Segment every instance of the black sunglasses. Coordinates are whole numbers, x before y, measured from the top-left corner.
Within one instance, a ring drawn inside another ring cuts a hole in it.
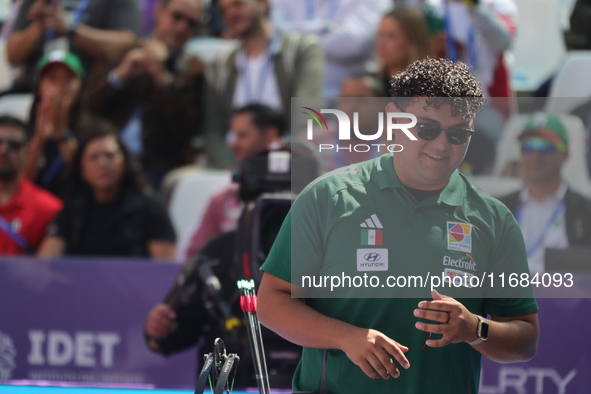
[[[17,141],[13,140],[5,139],[0,139],[0,146],[4,145],[5,144],[8,146],[9,150],[16,151],[20,150],[23,146],[24,144],[24,142]]]
[[[445,130],[447,138],[450,144],[457,145],[461,145],[465,143],[468,139],[470,135],[474,133],[474,131],[469,129],[459,128],[443,129],[435,124],[423,123],[417,123],[416,126],[418,129],[418,134],[419,138],[428,141],[436,140],[443,130]]]
[[[172,11],[171,14],[176,23],[185,20],[189,28],[194,29],[195,29],[199,26],[199,22],[197,20],[193,19],[178,11]]]

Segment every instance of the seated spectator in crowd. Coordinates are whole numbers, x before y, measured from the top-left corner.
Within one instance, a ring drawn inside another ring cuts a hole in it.
[[[591,22],[591,0],[572,0],[575,1],[569,20],[570,22],[570,30],[565,32],[565,42],[569,50],[587,50],[591,49],[591,30],[589,26]]]
[[[429,35],[424,17],[420,12],[409,8],[402,8],[390,12],[383,16],[379,25],[378,33],[376,41],[376,50],[379,66],[378,77],[382,83],[383,89],[378,96],[385,97],[389,97],[390,83],[392,76],[404,70],[409,65],[415,61],[426,58],[430,54],[429,44]]]
[[[515,37],[517,28],[517,7],[514,0],[425,0],[430,4],[436,7],[441,15],[446,19],[447,32],[447,57],[453,60],[460,60],[469,65],[472,71],[486,91],[489,97],[511,97],[510,76],[503,54],[509,49]],[[506,105],[507,101],[502,101],[502,105]]]
[[[525,189],[500,199],[516,217],[524,236],[530,270],[533,273],[541,273],[545,271],[544,257],[546,248],[567,248],[571,246],[591,246],[591,201],[569,189],[562,178],[561,171],[568,156],[569,136],[564,126],[556,115],[538,111],[530,117],[523,133],[518,137],[521,148],[521,166],[525,179]]]
[[[317,35],[325,54],[325,77],[323,93],[323,97],[336,97],[339,93],[342,82],[348,77],[362,72],[366,63],[373,55],[372,44],[375,39],[379,22],[383,14],[393,8],[393,0],[367,0],[363,1],[353,0],[328,1],[322,0],[294,1],[290,0],[271,0],[272,19],[275,26],[285,31],[290,31]]]
[[[61,201],[49,193],[32,184],[23,174],[23,170],[27,153],[27,146],[29,134],[25,125],[21,120],[3,114],[0,118],[0,255],[7,256],[11,255],[34,254],[44,238],[47,228],[62,207]]]
[[[229,144],[237,163],[241,163],[245,158],[268,150],[273,144],[280,143],[280,138],[284,131],[284,120],[280,113],[266,106],[258,104],[253,104],[237,109],[234,113],[231,120]],[[187,259],[200,251],[205,244],[216,235],[235,230],[242,210],[242,204],[238,197],[238,184],[233,184],[214,196],[209,203],[202,219],[196,231],[192,236],[185,254]]]
[[[203,116],[204,66],[200,60],[185,52],[185,44],[196,33],[201,17],[200,0],[161,0],[156,7],[156,23],[151,39],[128,52],[120,64],[108,73],[103,73],[89,83],[87,95],[89,111],[109,120],[122,131],[121,137],[130,152],[141,161],[144,174],[154,188],[158,187],[165,173],[193,161],[192,139],[197,136]]]
[[[230,33],[238,38],[241,46],[219,56],[208,70],[208,118],[207,126],[209,159],[212,166],[219,167],[231,167],[233,158],[224,141],[233,109],[252,104],[264,104],[287,115],[291,112],[291,97],[320,97],[323,79],[323,53],[314,36],[293,33],[277,32],[269,20],[270,5],[269,0],[219,0]]]
[[[81,140],[73,159],[70,183],[64,207],[48,230],[47,235],[37,254],[42,257],[56,257],[64,255],[91,256],[148,257],[173,261],[175,257],[175,234],[165,208],[159,201],[144,193],[137,173],[134,169],[128,152],[111,126],[104,122],[97,120],[81,131],[85,137]]]
[[[380,111],[382,115],[382,126],[386,124],[383,114],[387,101],[379,97],[384,94],[382,81],[373,75],[362,75],[346,79],[341,86],[337,108],[342,111],[352,120],[357,112],[359,131],[364,134],[373,134],[379,129]],[[323,170],[328,171],[355,163],[377,157],[387,152],[385,147],[376,148],[372,146],[368,149],[362,148],[355,150],[355,146],[361,144],[366,146],[381,144],[388,145],[384,132],[381,140],[366,141],[359,138],[352,132],[349,141],[339,141],[338,133],[339,125],[335,118],[331,116],[327,122],[329,126],[325,130],[314,132],[312,141],[308,140],[307,130],[299,133],[298,138],[314,145],[314,151],[318,151],[323,163]],[[320,150],[321,143],[325,147]],[[336,150],[336,146],[341,147]]]
[[[29,117],[29,128],[33,133],[25,168],[27,177],[41,187],[48,190],[58,197],[63,197],[63,188],[67,168],[71,162],[76,145],[76,130],[80,112],[80,96],[84,70],[78,57],[72,53],[56,50],[41,58],[38,65],[38,81],[35,97]]]
[[[15,66],[23,66],[15,84],[16,91],[34,91],[35,67],[41,57],[52,49],[70,50],[81,57],[85,69],[91,74],[94,59],[117,59],[134,44],[136,37],[141,31],[141,17],[137,0],[59,0],[55,1],[39,0],[25,0],[21,7],[12,32],[7,42],[6,54],[9,62]]]

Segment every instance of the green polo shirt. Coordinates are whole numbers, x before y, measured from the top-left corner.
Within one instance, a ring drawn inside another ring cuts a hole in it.
[[[429,278],[428,273],[442,278],[478,276],[528,272],[526,254],[521,232],[511,213],[504,205],[475,188],[459,172],[454,172],[447,186],[438,194],[418,202],[400,182],[394,170],[392,153],[379,158],[333,171],[315,181],[298,197],[286,219],[262,270],[296,285],[311,287],[306,304],[325,315],[362,327],[378,330],[410,349],[406,355],[411,364],[410,370],[402,370],[399,379],[370,379],[340,351],[305,348],[293,382],[294,390],[320,392],[323,385],[331,393],[476,393],[479,383],[481,355],[466,343],[452,344],[442,348],[422,348],[429,333],[416,330],[413,312],[420,300],[430,300],[430,288],[411,283],[393,288],[386,284],[389,277],[414,277]],[[459,299],[473,314],[497,316],[521,316],[538,310],[531,288],[501,289],[499,282],[494,289],[464,286],[441,288],[440,293]],[[323,280],[327,277],[339,277],[345,286],[332,289]],[[363,275],[377,278],[371,283],[367,280],[358,286]]]

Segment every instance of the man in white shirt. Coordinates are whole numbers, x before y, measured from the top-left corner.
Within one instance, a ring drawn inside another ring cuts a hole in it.
[[[521,148],[521,166],[525,179],[526,188],[501,199],[513,212],[522,230],[526,246],[529,266],[532,273],[542,273],[545,269],[545,248],[567,248],[573,246],[591,246],[591,200],[571,191],[564,182],[561,173],[562,168],[568,157],[569,136],[558,116],[544,112],[538,112],[531,115],[523,132],[518,138]]]
[[[447,57],[453,60],[460,60],[469,65],[472,71],[486,91],[489,97],[512,97],[509,72],[503,55],[510,47],[516,35],[517,27],[517,7],[514,0],[425,0],[430,4],[435,7],[446,21],[447,49]]]
[[[321,93],[324,65],[322,49],[314,36],[283,32],[278,32],[269,19],[271,7],[270,0],[219,0],[229,33],[238,38],[239,46],[219,55],[210,66],[207,73],[208,90],[207,99],[207,149],[210,166],[230,168],[234,162],[231,151],[227,147],[225,140],[233,110],[251,104],[263,104],[281,112],[288,117],[286,124],[291,125],[289,117],[292,97],[319,97]]]

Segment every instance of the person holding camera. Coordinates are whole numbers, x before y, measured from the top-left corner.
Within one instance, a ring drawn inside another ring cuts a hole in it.
[[[242,212],[242,202],[239,197],[239,185],[234,183],[212,198],[185,254],[187,263],[183,269],[188,269],[187,278],[194,270],[189,269],[194,260],[204,255],[207,264],[211,264],[212,273],[221,283],[221,301],[215,301],[230,305],[232,316],[243,316],[238,304],[238,294],[235,281],[245,278],[242,265],[236,263],[234,256],[238,223]],[[218,328],[217,323],[207,310],[202,299],[203,284],[187,280],[187,286],[196,285],[197,289],[185,304],[172,306],[170,302],[159,303],[152,308],[147,317],[144,328],[145,334],[149,347],[156,352],[166,355],[175,353],[195,345],[200,338],[206,337],[205,345],[210,345],[210,339],[228,334],[227,327]],[[282,145],[281,137],[284,131],[283,116],[275,110],[262,104],[251,104],[234,111],[232,118],[229,144],[238,163],[242,163],[246,159]],[[248,380],[246,368],[238,368],[243,372],[237,379],[238,385],[251,385],[255,382]],[[231,328],[232,334],[236,334],[235,328]],[[175,291],[174,284],[171,293]]]
[[[284,123],[283,116],[275,110],[262,104],[251,104],[235,110],[231,122],[229,145],[234,155],[236,162],[240,164],[247,157],[266,151],[274,144],[280,144],[284,129]],[[191,239],[184,257],[190,257],[199,252],[206,243],[216,235],[236,229],[242,206],[237,193],[238,185],[234,183],[215,195],[209,203],[202,219]]]

